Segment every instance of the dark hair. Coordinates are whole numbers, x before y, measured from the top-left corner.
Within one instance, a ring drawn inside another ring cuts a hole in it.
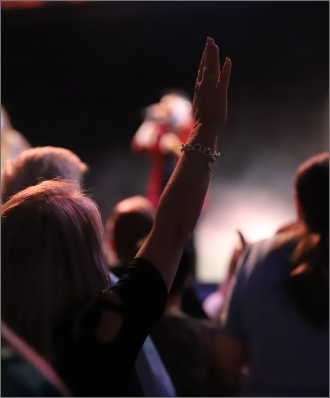
[[[193,275],[194,263],[194,254],[189,248],[185,247],[183,250],[179,265],[169,293],[170,296],[173,295],[182,293],[185,287],[186,282],[188,277]]]
[[[2,318],[10,327],[40,354],[50,361],[53,359],[53,337],[54,329],[62,321],[78,316],[96,300],[100,297],[103,291],[109,288],[109,279],[103,248],[103,228],[98,208],[92,200],[84,195],[76,185],[63,181],[49,180],[28,188],[11,197],[2,207],[1,221],[2,243]]]
[[[306,226],[305,232],[301,234],[290,263],[291,269],[289,281],[289,290],[292,298],[297,308],[307,321],[313,325],[320,328],[325,327],[329,321],[329,153],[322,153],[312,157],[302,164],[297,170],[294,183],[296,197],[300,204],[302,209],[304,222]]]
[[[108,237],[113,237],[115,245],[115,249],[118,259],[127,259],[132,260],[140,248],[144,239],[148,236],[152,229],[154,220],[154,209],[151,203],[147,198],[140,196],[133,196],[122,201],[117,204],[114,209],[106,224],[106,230]]]

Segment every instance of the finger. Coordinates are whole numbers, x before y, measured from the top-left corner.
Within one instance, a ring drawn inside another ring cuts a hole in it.
[[[217,88],[218,88],[219,92],[222,93],[226,94],[226,92],[228,88],[230,79],[231,69],[232,64],[230,59],[228,58],[226,58],[221,74],[220,81]]]
[[[239,236],[240,242],[243,248],[245,248],[246,244],[246,241],[241,231],[239,230],[235,231],[237,232]]]
[[[202,78],[203,68],[204,70],[205,64],[206,47],[205,45],[205,48],[203,52],[202,57],[199,68],[197,78],[197,82],[201,82]]]
[[[217,73],[216,75],[218,79],[220,79],[221,73],[220,59],[219,56],[219,49],[217,45],[218,52],[217,57],[218,61],[217,64],[218,68],[217,66]]]
[[[208,38],[207,46],[206,47],[205,66],[203,72],[202,78],[203,82],[210,82],[214,84],[214,82],[220,75],[220,74],[219,51],[218,46],[216,46],[213,40],[214,39]],[[214,76],[213,83],[211,79],[210,81],[210,76]]]

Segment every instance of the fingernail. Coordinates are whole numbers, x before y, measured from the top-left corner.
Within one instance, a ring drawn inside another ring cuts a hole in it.
[[[212,38],[208,37],[207,38],[207,44],[213,44],[214,42],[214,40]]]
[[[231,61],[227,56],[225,59],[225,62],[231,62]]]

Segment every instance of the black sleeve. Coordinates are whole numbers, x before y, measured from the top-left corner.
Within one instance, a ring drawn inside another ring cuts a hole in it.
[[[121,298],[123,305],[125,314],[131,316],[135,316],[137,312],[143,312],[143,314],[139,314],[139,318],[144,317],[153,317],[157,318],[161,316],[165,309],[167,302],[167,289],[162,277],[156,268],[147,260],[140,258],[136,258],[132,262],[123,275],[112,288]]]
[[[123,324],[120,333],[120,338],[124,339],[128,345],[134,346],[140,349],[144,341],[155,323],[162,315],[166,307],[168,294],[166,286],[158,270],[147,260],[140,258],[135,258],[124,274],[112,288],[121,298],[123,305]]]

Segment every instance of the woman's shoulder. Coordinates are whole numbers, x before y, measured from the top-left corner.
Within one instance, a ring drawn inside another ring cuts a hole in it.
[[[139,311],[142,318],[144,314],[153,313],[157,317],[161,316],[165,309],[167,302],[168,292],[164,281],[158,270],[149,261],[142,258],[135,258],[127,269],[124,274],[111,289],[114,292],[119,296],[124,307],[125,315],[129,314],[133,315]]]

